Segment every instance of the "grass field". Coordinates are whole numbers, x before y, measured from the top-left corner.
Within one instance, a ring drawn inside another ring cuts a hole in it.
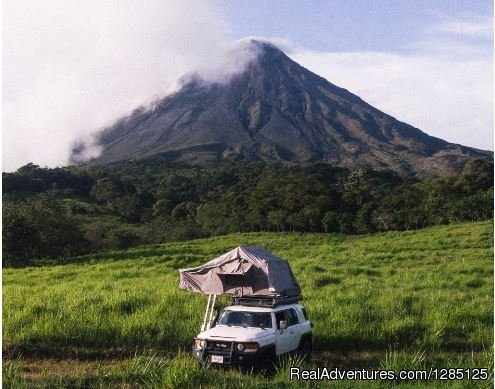
[[[409,369],[431,367],[481,367],[490,369],[489,381],[410,382],[319,382],[334,387],[389,387],[393,384],[403,387],[493,387],[493,222],[441,226],[410,232],[395,232],[363,236],[347,236],[334,234],[260,233],[238,234],[180,243],[148,246],[81,257],[68,264],[3,270],[3,387],[65,387],[199,387],[285,387],[289,378],[288,367],[283,365],[273,379],[234,371],[199,368],[188,355],[192,337],[198,332],[206,300],[205,296],[178,290],[178,268],[198,265],[240,244],[259,245],[288,260],[303,289],[304,304],[314,324],[315,354],[313,365],[351,369]]]

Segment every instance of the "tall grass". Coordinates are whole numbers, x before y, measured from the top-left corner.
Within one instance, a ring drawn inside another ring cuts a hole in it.
[[[435,227],[413,232],[395,232],[357,237],[333,234],[261,233],[238,234],[180,243],[146,246],[124,251],[114,251],[79,258],[70,264],[3,270],[3,350],[6,357],[99,359],[107,357],[128,359],[151,352],[163,357],[167,364],[174,363],[176,376],[158,374],[158,381],[180,386],[178,382],[200,382],[210,370],[194,372],[188,358],[170,359],[178,350],[188,350],[193,336],[198,332],[205,303],[205,296],[178,289],[178,268],[198,265],[240,244],[260,245],[289,261],[303,289],[305,306],[314,325],[316,360],[318,364],[338,363],[349,364],[335,356],[356,353],[375,356],[350,363],[355,366],[394,366],[403,356],[403,363],[430,366],[444,364],[481,367],[493,363],[493,228],[490,222]],[[157,356],[145,377],[154,377],[152,366],[160,366]],[[6,376],[15,378],[18,371],[14,369]]]

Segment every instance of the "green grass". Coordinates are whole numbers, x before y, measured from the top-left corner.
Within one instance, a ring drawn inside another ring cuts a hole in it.
[[[237,234],[188,242],[148,246],[77,258],[71,264],[3,270],[3,322],[4,384],[14,387],[29,385],[96,387],[131,385],[156,387],[194,387],[199,381],[205,386],[249,386],[284,387],[289,373],[282,369],[274,378],[268,379],[255,375],[200,368],[186,355],[193,336],[198,332],[206,300],[205,296],[178,289],[178,268],[198,265],[240,244],[260,245],[289,261],[303,289],[304,303],[314,324],[315,365],[347,368],[487,367],[493,370],[493,229],[491,221],[435,227],[412,232],[394,232],[363,236],[347,236],[335,234],[261,233]],[[55,371],[41,362],[51,360],[94,363],[111,359],[114,364],[84,371]],[[456,387],[484,387],[488,382],[451,382]],[[26,371],[26,365],[44,365],[47,369],[30,376]],[[400,387],[425,386],[424,382],[402,382]],[[356,382],[343,381],[340,387],[356,387]],[[372,383],[363,381],[360,385],[367,388]]]

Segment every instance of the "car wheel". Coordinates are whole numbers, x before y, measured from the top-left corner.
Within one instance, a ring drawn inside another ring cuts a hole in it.
[[[302,342],[299,348],[298,353],[304,360],[304,361],[308,363],[311,361],[312,349],[312,342],[310,338],[305,338]]]
[[[274,374],[275,370],[275,366],[276,360],[275,353],[272,351],[268,351],[264,353],[260,359],[258,364],[259,370],[263,371],[269,376]]]

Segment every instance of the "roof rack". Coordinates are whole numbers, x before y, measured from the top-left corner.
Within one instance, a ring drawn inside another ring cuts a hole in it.
[[[286,305],[296,303],[304,299],[302,295],[292,296],[268,295],[257,295],[255,296],[232,296],[232,305],[237,305],[259,307],[268,307],[272,308],[281,305]]]

